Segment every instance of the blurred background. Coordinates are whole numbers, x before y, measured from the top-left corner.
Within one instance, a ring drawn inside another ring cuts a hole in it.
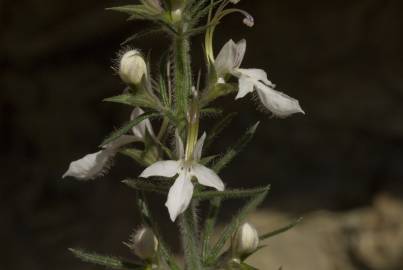
[[[223,100],[228,111],[238,111],[239,115],[213,148],[212,153],[229,147],[244,130],[258,120],[262,122],[253,143],[221,175],[229,187],[249,187],[271,183],[272,190],[263,206],[249,218],[262,233],[276,228],[304,215],[304,222],[292,231],[267,241],[268,248],[259,252],[250,262],[261,269],[308,270],[403,270],[403,76],[403,2],[398,0],[331,0],[325,1],[257,0],[240,2],[239,6],[251,12],[256,20],[255,28],[246,28],[238,15],[228,17],[218,29],[215,43],[217,50],[229,39],[247,38],[249,48],[243,66],[264,68],[278,88],[298,99],[307,114],[293,116],[284,120],[276,119],[255,109],[256,103],[244,99],[236,101],[229,97]],[[114,167],[106,177],[84,183],[69,179],[60,179],[70,162],[95,151],[102,140],[111,130],[127,120],[131,108],[100,102],[103,98],[119,94],[124,86],[110,68],[123,40],[149,24],[140,22],[126,22],[123,14],[105,11],[106,7],[133,3],[129,1],[99,0],[73,1],[63,0],[2,0],[0,4],[0,140],[1,144],[0,219],[0,268],[6,270],[100,269],[77,261],[66,249],[70,247],[80,247],[104,253],[130,257],[130,252],[122,245],[138,222],[133,191],[119,182],[126,177],[135,175],[141,170],[124,157],[118,158]],[[156,62],[161,51],[167,48],[169,39],[156,35],[138,40],[132,45],[146,53]],[[160,199],[154,202],[167,233],[176,241],[175,226],[167,222],[168,216]],[[202,66],[199,38],[193,44],[195,70]],[[240,202],[229,202],[221,220],[228,218]]]

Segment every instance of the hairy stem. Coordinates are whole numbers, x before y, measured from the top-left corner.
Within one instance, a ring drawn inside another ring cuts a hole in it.
[[[191,92],[192,82],[192,75],[190,63],[190,57],[189,52],[190,48],[189,41],[183,34],[179,33],[174,39],[175,68],[175,88],[176,104],[178,113],[185,117],[188,107],[188,100]]]
[[[180,217],[181,235],[184,249],[185,257],[186,269],[191,270],[202,270],[201,256],[200,255],[198,234],[197,232],[194,215],[195,215],[195,210],[193,207],[189,207]]]

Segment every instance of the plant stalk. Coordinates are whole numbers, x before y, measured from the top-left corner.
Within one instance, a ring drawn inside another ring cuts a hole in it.
[[[179,217],[181,230],[181,234],[183,245],[185,258],[186,268],[184,269],[193,270],[201,270],[203,269],[201,261],[199,246],[198,232],[197,231],[194,217],[195,213],[195,209],[192,207],[190,207]]]

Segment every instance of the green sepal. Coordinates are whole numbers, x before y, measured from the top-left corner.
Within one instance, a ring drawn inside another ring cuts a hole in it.
[[[230,162],[234,159],[237,154],[244,148],[246,144],[250,142],[254,135],[259,124],[259,122],[256,123],[256,124],[249,128],[239,141],[224,154],[221,159],[219,159],[212,169],[218,173],[219,172]]]
[[[145,161],[143,157],[143,153],[144,151],[132,148],[124,148],[126,149],[121,149],[119,152],[122,154],[131,158],[142,166],[144,167],[148,166],[152,164],[147,161]]]
[[[78,258],[85,262],[94,264],[106,267],[111,269],[126,270],[139,270],[144,269],[144,264],[137,262],[132,262],[126,261],[120,258],[116,257],[101,255],[93,252],[89,252],[79,249],[70,248],[69,251],[71,252]]]
[[[268,245],[261,245],[257,247],[253,252],[246,254],[242,255],[240,259],[242,260],[240,261],[244,261],[257,252],[262,249],[266,247]]]
[[[272,237],[285,232],[291,229],[297,225],[302,222],[303,218],[301,217],[291,223],[281,228],[275,230],[271,232],[264,234],[260,236],[259,237],[260,241],[262,241],[264,240]]]
[[[193,196],[194,199],[201,200],[209,200],[215,198],[219,198],[222,200],[231,199],[246,198],[255,196],[261,193],[266,192],[270,190],[270,185],[267,185],[269,186],[250,189],[238,189],[219,191],[212,191],[196,192]]]
[[[245,218],[247,214],[256,209],[257,206],[261,204],[267,195],[268,191],[264,191],[251,199],[248,202],[239,212],[238,214],[234,216],[230,223],[226,226],[222,233],[220,237],[212,248],[207,258],[207,264],[210,265],[214,263],[218,259],[221,252],[223,248],[227,242],[234,234]]]
[[[201,101],[201,107],[205,106],[220,97],[222,97],[232,93],[236,92],[238,88],[235,84],[229,83],[215,83],[213,87],[212,87],[207,91],[205,95],[202,96]]]
[[[110,102],[123,104],[128,105],[134,107],[138,107],[149,108],[157,110],[159,107],[158,103],[152,98],[144,91],[137,91],[136,93],[132,94],[133,93],[128,93],[115,96],[103,99],[104,102]]]
[[[102,142],[100,146],[102,147],[113,141],[117,139],[128,132],[135,126],[139,124],[141,122],[146,119],[155,118],[161,115],[159,113],[151,112],[147,112],[130,121],[117,130],[113,132]]]

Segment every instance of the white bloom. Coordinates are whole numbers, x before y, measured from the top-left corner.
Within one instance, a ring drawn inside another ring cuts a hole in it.
[[[246,46],[246,42],[244,39],[239,42],[235,43],[231,40],[226,43],[219,53],[215,61],[215,68],[220,82],[229,74],[236,76],[239,80],[239,91],[235,99],[241,98],[252,91],[256,90],[259,97],[264,106],[275,115],[281,117],[286,117],[295,113],[304,113],[297,100],[281,92],[274,90],[275,85],[268,80],[266,72],[260,69],[245,69],[239,68],[242,62],[245,54]]]
[[[120,137],[114,141],[104,146],[103,149],[95,153],[89,154],[78,160],[71,162],[67,171],[63,176],[63,178],[69,176],[74,177],[81,180],[86,180],[95,178],[103,174],[108,168],[117,152],[119,148],[130,143],[138,141],[144,141],[146,134],[146,130],[151,136],[155,136],[150,122],[147,118],[131,129],[134,135],[124,135]],[[131,120],[133,120],[140,115],[144,113],[143,109],[135,108],[131,115]]]
[[[133,248],[134,252],[139,258],[144,259],[148,259],[152,258],[155,254],[158,248],[158,240],[153,232],[150,228],[144,227],[136,231],[132,237],[130,247]]]
[[[239,228],[234,236],[232,244],[234,252],[239,256],[251,253],[257,249],[259,242],[259,238],[257,230],[250,224],[248,223],[243,223]]]
[[[193,185],[191,181],[194,176],[200,184],[205,186],[212,187],[220,191],[224,191],[224,184],[218,175],[212,170],[198,163],[200,160],[204,141],[206,137],[205,132],[196,144],[193,154],[193,160],[185,160],[183,143],[177,132],[176,135],[176,142],[177,152],[179,156],[179,160],[158,161],[147,168],[141,173],[140,177],[147,178],[151,176],[173,177],[178,174],[178,176],[175,182],[169,190],[168,197],[166,204],[172,221],[175,221],[178,215],[184,212],[187,208],[191,200],[193,193]]]
[[[125,83],[137,85],[137,84],[141,83],[143,76],[147,76],[147,66],[144,60],[139,51],[135,50],[129,50],[123,54],[120,60],[119,70],[119,74],[121,78]]]

